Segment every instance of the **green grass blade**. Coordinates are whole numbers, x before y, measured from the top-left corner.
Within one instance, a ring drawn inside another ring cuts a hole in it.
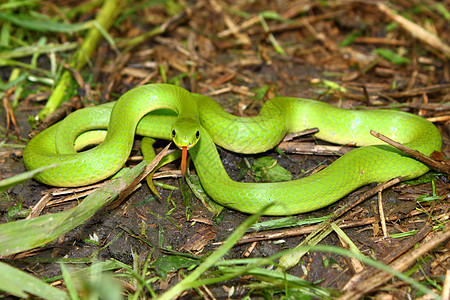
[[[19,27],[31,30],[43,32],[53,32],[68,33],[72,33],[88,29],[88,28],[92,27],[92,22],[90,21],[84,23],[74,24],[70,24],[66,23],[56,22],[50,19],[44,18],[39,18],[28,15],[7,13],[5,12],[0,12],[0,20],[6,21],[11,23]]]
[[[8,255],[42,246],[55,239],[86,221],[90,217],[105,204],[117,197],[121,191],[125,190],[129,184],[133,182],[136,177],[140,175],[145,167],[145,162],[142,162],[134,168],[124,172],[123,176],[112,180],[107,184],[89,196],[81,203],[76,207],[66,211],[42,216],[33,219],[25,220],[21,220],[0,225],[0,255]]]
[[[46,76],[49,76],[50,72],[44,69],[40,68],[37,67],[30,64],[25,63],[18,61],[10,59],[4,59],[0,58],[0,67],[10,66],[11,67],[19,67],[28,70],[32,70],[40,73]]]
[[[9,1],[0,5],[0,10],[10,10],[18,8],[24,9],[26,6],[33,6],[37,4],[39,4],[40,0],[18,0],[14,1]]]
[[[4,291],[13,295],[17,297],[24,298],[28,298],[27,293],[37,296],[44,299],[66,299],[66,293],[47,284],[41,280],[27,273],[22,271],[0,261],[0,290]]]
[[[0,192],[17,185],[21,183],[31,179],[36,175],[44,171],[55,167],[59,165],[58,164],[54,164],[52,165],[43,167],[30,171],[19,174],[5,179],[0,181]]]
[[[174,298],[179,295],[184,291],[190,288],[194,285],[195,281],[202,275],[227,253],[234,245],[245,233],[249,229],[251,225],[255,223],[272,204],[268,204],[262,208],[259,212],[251,216],[240,225],[227,239],[222,246],[221,246],[214,252],[209,256],[192,272],[180,282],[166,292],[157,299],[162,300],[169,300]]]
[[[406,64],[410,63],[410,60],[406,57],[401,56],[394,51],[390,49],[382,48],[377,48],[379,49],[374,49],[373,52],[374,53],[386,59],[395,64]]]
[[[73,278],[70,273],[66,266],[62,263],[60,264],[61,268],[62,275],[64,279],[65,285],[67,289],[70,296],[71,300],[79,300],[78,294],[76,288],[75,289],[75,284]]]
[[[50,43],[45,45],[39,46],[35,45],[31,46],[25,46],[6,51],[0,52],[0,59],[8,59],[25,57],[30,56],[35,54],[39,54],[57,52],[62,52],[71,50],[76,49],[77,45],[76,41],[71,43],[58,44]]]

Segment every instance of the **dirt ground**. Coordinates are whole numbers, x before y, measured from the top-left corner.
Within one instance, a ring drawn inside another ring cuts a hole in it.
[[[443,136],[443,154],[449,158],[450,67],[444,51],[417,37],[374,2],[354,1],[287,1],[182,1],[151,5],[135,2],[141,9],[131,10],[127,5],[108,33],[117,41],[120,53],[115,52],[106,40],[100,42],[88,65],[79,72],[83,85],[77,85],[71,100],[77,107],[94,105],[115,100],[123,93],[139,84],[165,82],[179,85],[191,91],[211,96],[229,112],[241,116],[252,116],[258,113],[264,101],[277,95],[315,99],[346,108],[397,106],[402,110],[433,119]],[[202,257],[215,250],[249,215],[226,209],[216,217],[192,193],[178,174],[179,160],[164,167],[164,173],[172,176],[156,180],[177,188],[173,191],[158,187],[162,199],[157,198],[144,183],[118,207],[105,206],[85,223],[43,247],[3,258],[8,263],[40,277],[50,278],[61,275],[61,268],[55,259],[61,258],[82,264],[90,257],[97,256],[99,260],[114,259],[133,266],[133,252],[143,259],[153,250],[152,261],[174,250]],[[384,263],[392,253],[402,249],[397,255],[402,255],[432,231],[431,227],[446,224],[449,216],[449,177],[441,172],[434,172],[433,181],[425,180],[417,184],[398,184],[383,191],[384,215],[393,220],[386,223],[389,235],[417,230],[424,236],[384,237],[379,220],[378,195],[371,197],[344,214],[338,224],[355,223],[345,228],[345,232],[363,253]],[[354,261],[335,254],[310,252],[288,273],[322,286],[340,291],[361,268]],[[255,182],[255,175],[243,167],[260,157],[271,156],[297,178],[321,165],[330,165],[338,156],[332,155],[282,154],[274,150],[250,156],[219,149],[225,169],[233,180]],[[263,237],[234,246],[224,258],[267,257],[296,246],[309,232],[293,233],[294,228],[268,231]],[[31,180],[7,190],[0,200],[1,224],[19,219],[39,202],[42,197],[58,190]],[[450,24],[439,12],[430,8],[436,1],[392,1],[391,6],[448,43],[450,39]],[[25,145],[30,131],[29,117],[37,115],[52,91],[29,81],[14,112],[18,127],[11,125],[8,134],[14,136],[18,132],[21,139],[17,144]],[[410,275],[421,282],[431,278],[441,288],[450,267],[448,259],[449,244],[447,240],[415,262],[418,267]],[[250,294],[251,299],[283,296],[245,287],[255,278],[244,276],[208,286],[211,295],[188,291],[183,298],[225,299],[234,287],[231,298],[238,299]],[[402,299],[419,297],[413,288],[399,280],[392,280],[372,289],[365,297],[381,299]],[[23,148],[1,147],[0,175],[2,179],[26,171],[21,157]],[[336,203],[320,210],[295,216],[296,219],[323,217],[346,205],[352,197],[370,189],[373,185],[359,189]],[[69,209],[77,205],[77,198],[59,203],[64,196],[51,195],[42,215]],[[160,24],[168,24],[164,31],[144,40],[126,53],[127,40],[149,32]],[[158,281],[152,286],[159,294],[180,280],[182,271],[173,270],[166,281]],[[331,233],[320,244],[348,247],[335,233]],[[388,49],[408,60],[396,63],[376,49]],[[140,157],[138,136],[128,166],[136,165]],[[83,32],[69,36],[59,33],[53,39],[60,42],[68,38],[75,41],[83,38]],[[55,15],[57,9],[44,3],[39,9],[42,14]],[[40,55],[37,63],[42,68],[49,68],[49,54]],[[418,203],[416,199],[422,195],[433,195],[434,191],[439,200]],[[80,22],[93,18],[97,10],[92,10],[72,20]],[[1,67],[0,74],[3,82],[7,82],[13,68]],[[57,1],[56,7],[75,7],[74,1]],[[1,126],[7,128],[5,105],[0,111]],[[4,93],[4,101],[13,101],[14,91]],[[58,60],[68,57],[68,53],[56,53]],[[300,141],[316,141],[310,135]],[[162,142],[157,144],[158,152],[166,144]],[[274,217],[263,217],[260,221],[278,219]],[[450,1],[441,1],[449,9]],[[393,298],[383,298],[389,293]]]

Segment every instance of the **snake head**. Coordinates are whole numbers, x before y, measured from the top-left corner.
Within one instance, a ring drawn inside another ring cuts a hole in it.
[[[200,125],[197,119],[191,118],[178,118],[175,122],[172,127],[172,139],[176,146],[182,150],[182,155],[181,168],[182,176],[184,176],[186,171],[187,163],[187,151],[196,145],[200,137]]]

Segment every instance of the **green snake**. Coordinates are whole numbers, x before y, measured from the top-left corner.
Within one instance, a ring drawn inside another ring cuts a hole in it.
[[[275,202],[265,214],[272,215],[289,215],[312,211],[331,204],[357,188],[373,182],[383,182],[396,177],[411,179],[426,173],[430,168],[371,136],[369,131],[374,130],[426,155],[434,151],[440,151],[442,141],[439,131],[433,124],[418,116],[404,112],[387,110],[347,110],[314,100],[285,97],[275,97],[265,103],[258,116],[245,118],[237,117],[226,112],[212,99],[202,95],[191,93],[180,87],[164,84],[149,84],[132,89],[123,94],[117,102],[79,110],[35,136],[26,146],[23,156],[26,167],[30,170],[57,163],[58,167],[42,172],[34,178],[47,185],[72,187],[91,184],[110,177],[123,167],[131,151],[135,134],[171,140],[180,148],[188,149],[203,188],[210,197],[222,205],[247,213],[255,213],[268,202]],[[316,138],[339,144],[353,144],[361,147],[349,152],[318,173],[298,180],[273,183],[242,183],[231,180],[223,167],[215,144],[238,153],[258,153],[266,151],[277,145],[286,133],[299,131],[314,127],[320,128]],[[74,140],[85,132],[87,136],[95,136],[97,131],[107,129],[106,137],[98,146],[85,151],[77,152],[74,147]],[[165,115],[168,110],[174,113]]]

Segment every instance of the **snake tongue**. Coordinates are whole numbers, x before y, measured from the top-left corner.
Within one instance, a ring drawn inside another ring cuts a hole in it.
[[[182,150],[181,165],[180,165],[182,176],[185,177],[187,166],[187,154],[188,150],[186,146],[181,147]]]

